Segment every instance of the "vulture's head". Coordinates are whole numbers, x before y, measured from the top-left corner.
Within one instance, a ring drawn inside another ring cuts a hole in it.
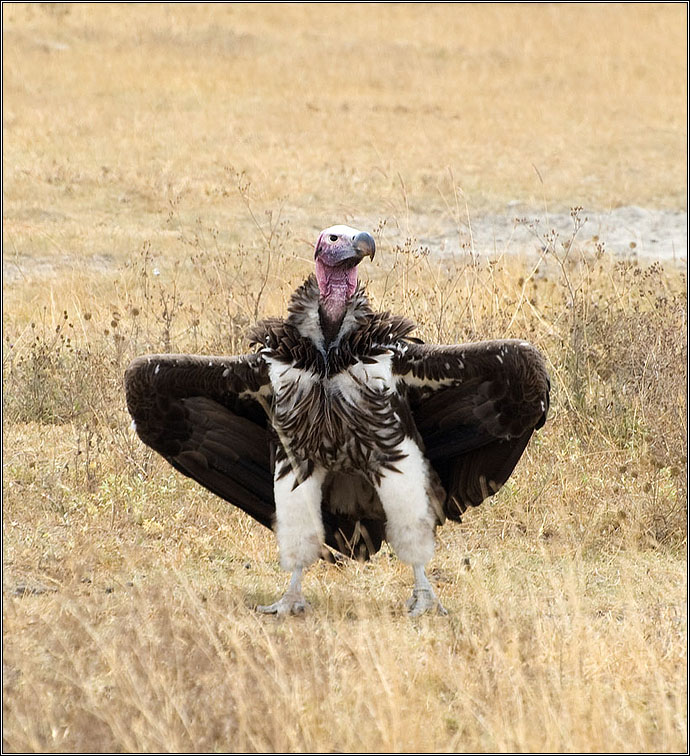
[[[345,225],[336,225],[322,231],[315,246],[315,271],[322,304],[326,313],[337,318],[356,290],[357,282],[357,266],[362,259],[367,256],[373,259],[375,252],[375,242],[370,234]]]

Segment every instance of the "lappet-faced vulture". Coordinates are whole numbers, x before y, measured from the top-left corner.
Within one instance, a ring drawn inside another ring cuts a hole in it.
[[[357,281],[357,264],[376,250],[371,234],[340,224],[322,231],[315,246],[315,272],[292,294],[287,317],[264,320],[253,327],[248,335],[254,351],[238,356],[146,355],[133,360],[125,374],[127,402],[138,436],[176,468],[276,532],[282,567],[293,574],[283,597],[259,611],[282,614],[300,612],[306,607],[301,585],[303,570],[331,549],[356,558],[370,558],[385,539],[414,572],[414,591],[406,606],[412,617],[432,609],[445,613],[424,571],[433,554],[435,528],[447,519],[458,521],[464,511],[497,492],[509,477],[534,431],[544,424],[549,404],[549,383],[542,354],[524,340],[499,340],[449,346],[424,344],[410,335],[415,326],[408,318],[372,310],[363,287]]]

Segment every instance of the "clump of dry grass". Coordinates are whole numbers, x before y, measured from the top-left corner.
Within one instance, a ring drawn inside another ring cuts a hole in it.
[[[60,589],[60,594],[32,596],[9,603],[4,624],[15,640],[6,654],[5,739],[16,750],[321,752],[330,750],[384,752],[444,750],[549,751],[627,750],[633,742],[640,751],[673,751],[683,739],[685,703],[683,676],[683,607],[668,600],[668,591],[683,590],[678,574],[658,559],[649,561],[642,579],[636,558],[612,564],[563,557],[545,547],[533,554],[509,548],[510,565],[496,547],[474,556],[473,569],[458,577],[457,587],[442,586],[454,609],[449,621],[426,618],[416,623],[373,602],[387,593],[401,594],[399,574],[387,585],[368,569],[351,564],[342,571],[320,564],[308,582],[315,613],[292,622],[265,621],[244,604],[235,576],[223,586],[189,564],[173,574],[154,571],[129,583],[105,589],[96,583]],[[28,684],[42,703],[40,717],[23,693]]]

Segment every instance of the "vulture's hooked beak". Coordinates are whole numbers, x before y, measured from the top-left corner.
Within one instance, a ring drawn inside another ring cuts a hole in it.
[[[330,268],[352,268],[359,264],[365,256],[374,259],[375,251],[375,242],[371,234],[342,226],[328,229],[322,233],[316,245],[314,257],[324,265]]]
[[[359,262],[366,256],[369,256],[373,261],[376,249],[374,239],[368,232],[361,232],[356,236],[354,238],[352,244],[354,250],[359,256]]]

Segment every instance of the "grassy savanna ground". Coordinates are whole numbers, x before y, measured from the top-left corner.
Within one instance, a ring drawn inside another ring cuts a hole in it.
[[[682,751],[686,749],[686,282],[683,273],[646,262],[618,263],[573,212],[573,234],[560,239],[535,226],[535,247],[468,255],[467,231],[475,214],[514,202],[545,209],[629,205],[681,209],[685,200],[685,6],[287,6],[3,5],[3,9],[4,397],[3,743],[7,751]],[[375,231],[379,252],[361,271],[375,305],[416,317],[422,338],[450,343],[492,337],[526,337],[546,353],[554,387],[552,415],[499,495],[440,532],[430,574],[450,615],[409,621],[401,607],[411,588],[411,572],[385,549],[369,564],[316,565],[304,581],[313,612],[283,622],[252,609],[284,588],[273,535],[166,466],[132,436],[120,381],[129,358],[146,351],[241,352],[245,328],[258,316],[283,313],[287,296],[310,269],[311,245],[318,229],[341,220]],[[442,260],[415,241],[430,228],[458,228],[458,245]]]

